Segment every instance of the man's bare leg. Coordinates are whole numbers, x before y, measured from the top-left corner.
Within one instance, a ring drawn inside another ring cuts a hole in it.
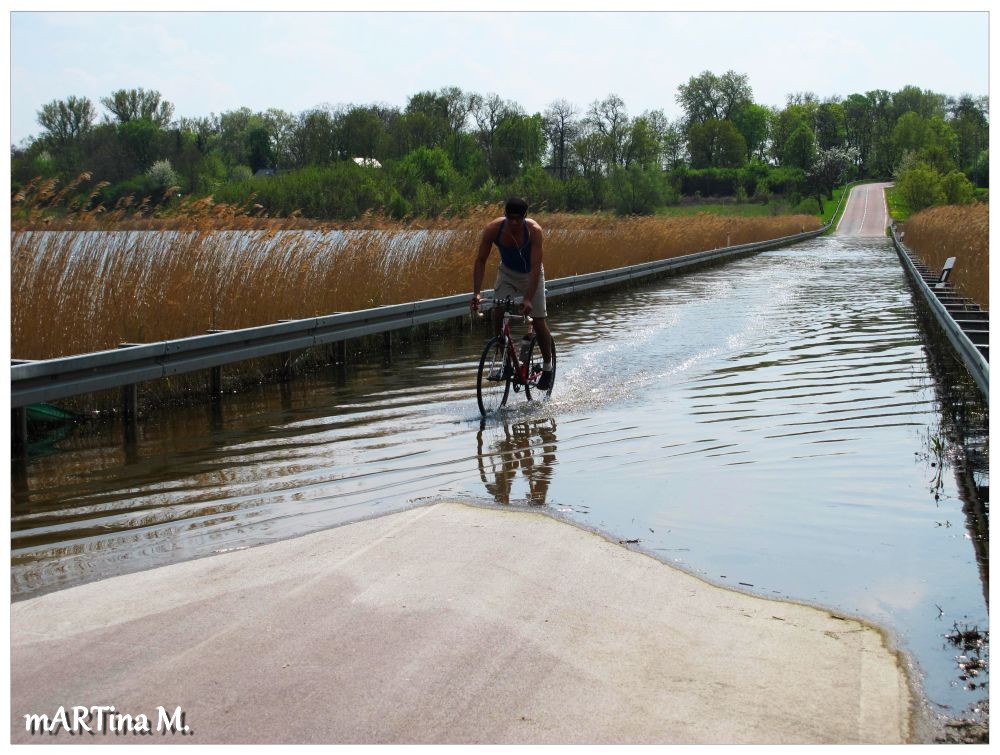
[[[533,321],[533,326],[538,338],[538,343],[545,363],[551,364],[552,348],[551,349],[552,337],[548,327],[546,318],[535,318]]]

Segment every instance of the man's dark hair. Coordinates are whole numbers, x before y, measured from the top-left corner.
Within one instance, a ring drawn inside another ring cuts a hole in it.
[[[518,197],[510,197],[505,204],[505,215],[509,216],[511,215],[526,216],[528,208],[528,204],[525,199]]]

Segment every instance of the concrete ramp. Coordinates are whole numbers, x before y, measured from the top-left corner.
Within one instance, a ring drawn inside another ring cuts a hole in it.
[[[538,513],[441,503],[327,530],[304,537],[96,582],[13,604],[11,616],[11,706],[13,742],[206,743],[894,743],[910,737],[910,695],[905,674],[878,630],[807,606],[762,599],[718,588],[597,535]],[[25,732],[25,714],[56,715],[60,706],[114,706],[118,714],[145,715],[155,725],[159,710],[182,708],[189,733],[32,735]]]

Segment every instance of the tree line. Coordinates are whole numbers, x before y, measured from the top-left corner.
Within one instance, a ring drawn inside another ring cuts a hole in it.
[[[631,116],[624,101],[613,93],[583,108],[562,99],[552,101],[541,113],[529,113],[515,101],[449,87],[413,94],[402,108],[382,104],[323,106],[295,114],[274,108],[255,112],[247,107],[196,118],[174,118],[174,106],[157,91],[125,88],[100,99],[103,114],[88,97],[70,97],[43,105],[36,116],[42,132],[12,149],[12,189],[16,192],[38,176],[69,181],[85,171],[103,185],[90,201],[111,207],[134,198],[146,199],[146,206],[179,201],[182,196],[211,196],[217,201],[240,203],[275,216],[299,212],[307,217],[346,218],[377,210],[397,217],[440,214],[518,193],[551,210],[647,213],[690,196],[727,196],[742,201],[767,201],[780,196],[797,211],[811,211],[836,184],[855,178],[911,177],[915,183],[939,182],[929,202],[948,200],[941,186],[959,187],[950,194],[970,198],[975,187],[988,187],[988,99],[965,94],[954,98],[910,85],[896,92],[877,90],[821,99],[811,92],[792,93],[782,108],[755,103],[748,76],[731,71],[718,75],[706,70],[678,87],[675,98],[684,115],[672,121],[659,109]]]

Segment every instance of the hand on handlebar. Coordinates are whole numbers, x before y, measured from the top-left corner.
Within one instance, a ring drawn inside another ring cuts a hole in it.
[[[470,302],[470,313],[480,313],[480,305],[481,295],[477,293],[473,295],[473,296]]]
[[[532,314],[533,308],[531,301],[526,296],[522,302],[522,312],[524,316],[528,317]]]

